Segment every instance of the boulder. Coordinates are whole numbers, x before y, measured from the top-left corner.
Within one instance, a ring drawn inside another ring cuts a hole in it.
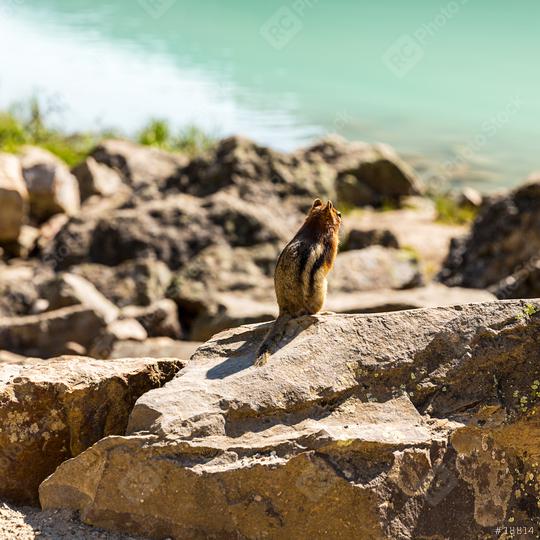
[[[452,241],[448,256],[439,275],[439,279],[446,285],[476,288],[484,288],[495,287],[503,280],[527,266],[530,261],[538,256],[540,249],[540,182],[532,182],[524,185],[505,195],[497,195],[484,204],[477,217],[468,236]],[[534,296],[534,291],[523,290],[525,297]]]
[[[234,191],[247,201],[263,203],[269,199],[278,198],[274,206],[278,207],[278,202],[288,205],[297,198],[302,206],[310,205],[314,197],[321,197],[333,199],[335,195],[335,171],[322,160],[308,162],[299,155],[283,153],[258,145],[246,138],[235,136],[221,140],[212,152],[194,159],[174,177],[168,182],[168,188],[204,197],[222,190]]]
[[[110,355],[110,359],[123,358],[176,358],[184,360],[188,360],[202,343],[200,342],[182,341],[176,340],[166,337],[158,337],[156,338],[147,338],[144,342],[136,341],[122,341],[114,344]]]
[[[211,223],[200,199],[186,195],[176,195],[163,200],[156,199],[149,202],[142,202],[131,208],[105,208],[83,219],[79,217],[70,219],[57,234],[44,254],[44,259],[53,261],[56,268],[62,270],[84,262],[91,262],[114,266],[133,259],[154,257],[159,259],[175,270],[205,247],[218,240],[222,235],[220,229]]]
[[[22,174],[21,164],[17,157],[4,153],[0,153],[0,243],[16,242],[18,238],[25,219],[28,201],[28,192]]]
[[[363,231],[388,229],[396,238],[400,247],[416,254],[422,269],[423,274],[430,279],[439,271],[447,255],[450,242],[452,238],[467,235],[469,227],[462,225],[451,225],[437,221],[438,213],[434,201],[424,197],[409,197],[404,208],[380,211],[370,208],[364,209],[360,212],[352,212],[345,216],[342,228],[344,232],[344,242],[347,237],[347,230],[359,230]]]
[[[187,366],[168,385],[142,395],[131,413],[126,435],[106,437],[70,461],[66,461],[40,485],[40,501],[44,509],[61,508],[77,510],[85,523],[157,538],[356,538],[375,539],[448,538],[466,540],[491,537],[494,528],[508,522],[539,527],[538,492],[540,354],[537,341],[540,325],[540,302],[508,301],[372,315],[311,316],[291,321],[277,351],[262,368],[253,366],[257,348],[269,325],[245,327],[223,333],[199,348]]]
[[[233,194],[221,192],[209,197],[205,206],[208,210],[208,214],[210,221],[221,229],[226,242],[233,247],[245,247],[268,243],[282,243],[287,242],[291,235],[292,229],[276,216],[276,209],[272,206],[255,204],[246,201]]]
[[[96,161],[91,155],[73,169],[72,173],[77,179],[79,186],[81,201],[84,201],[93,195],[106,196],[114,195],[122,185],[122,180],[119,174],[116,170]]]
[[[31,215],[39,221],[45,221],[54,214],[63,213],[70,215],[76,214],[79,210],[80,204],[80,197],[77,179],[72,175],[66,165],[59,159],[49,152],[41,148],[28,146],[24,148],[21,154],[21,161],[24,179],[29,193]]]
[[[365,249],[349,251],[338,254],[334,267],[328,278],[329,290],[332,294],[339,291],[344,292],[371,291],[381,289],[405,289],[421,285],[423,280],[416,258],[408,251],[378,246],[372,246]]]
[[[206,213],[201,207],[201,200],[185,195],[179,195],[162,201],[158,200],[143,204],[135,208],[121,209],[106,217],[99,219],[93,232],[88,251],[90,261],[115,266],[127,260],[154,256],[168,265],[172,269],[178,268],[201,250],[215,241],[220,235],[220,231],[210,222]]]
[[[18,503],[33,504],[37,502],[39,484],[62,462],[79,454],[104,436],[124,434],[131,409],[138,398],[147,391],[159,387],[172,378],[185,364],[180,360],[126,359],[108,362],[81,357],[66,357],[28,365],[0,365],[0,478],[0,496]]]
[[[307,160],[321,159],[335,169],[337,176],[337,189],[338,201],[343,204],[357,206],[371,205],[378,206],[386,202],[399,203],[403,197],[422,194],[425,190],[423,186],[412,167],[403,161],[391,147],[383,144],[376,144],[372,145],[361,142],[349,142],[337,135],[331,135],[303,151],[302,157]]]
[[[119,172],[126,183],[138,191],[147,190],[149,196],[155,196],[157,189],[161,189],[165,181],[180,169],[186,166],[189,160],[186,156],[167,152],[151,147],[139,145],[129,141],[110,139],[104,141],[92,151],[91,156],[95,161]]]
[[[182,334],[182,330],[178,316],[178,309],[176,303],[169,299],[162,299],[148,306],[128,306],[122,309],[121,318],[129,318],[137,320],[144,328],[150,337],[158,337],[162,336],[169,337],[173,339],[179,339]]]
[[[124,307],[130,305],[147,306],[163,298],[171,282],[172,274],[165,263],[150,257],[144,259],[130,260],[113,267],[92,263],[85,263],[72,267],[72,272],[83,277],[93,284],[104,296],[117,306]]]
[[[398,249],[400,247],[397,237],[388,229],[372,229],[364,230],[355,228],[355,229],[350,230],[344,243],[344,250],[357,250],[376,245]]]
[[[105,318],[93,309],[82,306],[73,306],[34,315],[30,315],[18,317],[0,317],[0,348],[28,356],[48,358],[65,354],[71,351],[69,343],[74,342],[85,348],[89,347],[99,335],[106,325]]]

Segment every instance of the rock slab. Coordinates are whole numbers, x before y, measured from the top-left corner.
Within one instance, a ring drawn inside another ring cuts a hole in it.
[[[164,387],[144,394],[133,408],[126,436],[110,436],[61,466],[39,487],[42,507],[79,510],[85,523],[160,538],[229,538],[270,539],[307,538],[412,539],[441,538],[471,540],[492,538],[494,526],[515,522],[539,526],[540,396],[540,301],[507,301],[371,315],[322,315],[291,320],[279,349],[262,368],[253,367],[255,352],[269,325],[255,325],[224,332],[201,347],[184,370]]]

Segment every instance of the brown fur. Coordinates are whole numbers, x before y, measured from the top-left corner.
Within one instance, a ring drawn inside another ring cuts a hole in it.
[[[279,308],[279,316],[259,348],[256,364],[261,365],[267,360],[275,343],[281,339],[287,322],[292,318],[316,313],[322,309],[326,297],[327,283],[326,276],[332,268],[337,254],[339,229],[341,224],[341,216],[330,200],[325,204],[316,198],[303,225],[281,253],[278,259],[274,276],[275,289]]]

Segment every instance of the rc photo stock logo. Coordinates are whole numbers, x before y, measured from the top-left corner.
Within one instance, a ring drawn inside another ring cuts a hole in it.
[[[421,25],[413,32],[409,34],[404,34],[397,38],[388,48],[382,56],[383,62],[394,75],[399,78],[405,77],[423,58],[425,54],[425,47],[448,22],[460,12],[462,6],[468,3],[469,0],[452,0],[440,9],[430,21]]]
[[[403,35],[395,41],[387,51],[383,54],[383,60],[385,64],[397,77],[401,78],[408,74],[424,57],[424,49],[411,35]]]
[[[176,0],[138,0],[139,5],[154,19],[158,19],[167,13],[172,6],[176,3]]]
[[[319,0],[296,0],[289,6],[281,6],[261,27],[259,33],[271,46],[277,50],[281,50],[289,44],[303,28],[303,19],[307,10],[315,6]]]

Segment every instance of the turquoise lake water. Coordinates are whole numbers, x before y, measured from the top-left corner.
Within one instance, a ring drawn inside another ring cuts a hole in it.
[[[175,127],[195,124],[217,135],[240,133],[277,148],[291,150],[331,131],[355,139],[387,142],[418,164],[426,157],[432,164],[444,166],[442,178],[454,183],[462,181],[486,190],[519,184],[534,170],[540,170],[540,30],[540,3],[536,0],[430,0],[369,2],[365,0],[268,0],[264,2],[241,0],[123,0],[112,2],[81,0],[0,0],[0,109],[34,95],[59,109],[52,115],[57,125],[70,130],[117,127],[131,134],[151,117],[168,118]]]

